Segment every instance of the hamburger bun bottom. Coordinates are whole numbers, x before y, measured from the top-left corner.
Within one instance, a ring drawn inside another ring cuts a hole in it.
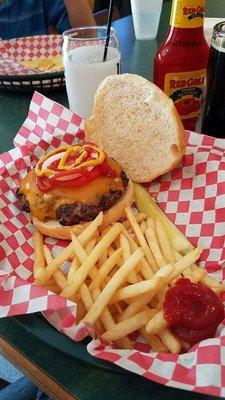
[[[32,221],[34,226],[38,231],[44,235],[57,239],[60,239],[71,240],[70,231],[72,228],[74,232],[77,236],[84,230],[91,221],[71,226],[63,226],[56,220],[41,221],[35,217],[32,217]],[[124,208],[132,205],[133,201],[133,185],[132,181],[129,181],[127,188],[120,200],[108,210],[104,212],[104,216],[103,223],[101,227],[103,228],[109,225],[114,222],[118,221],[123,218],[124,214]]]

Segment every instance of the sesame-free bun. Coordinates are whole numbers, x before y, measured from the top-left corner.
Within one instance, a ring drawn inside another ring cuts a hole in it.
[[[32,221],[35,228],[41,233],[46,236],[58,239],[71,239],[70,230],[73,229],[74,234],[78,235],[82,232],[89,223],[89,222],[82,223],[77,225],[69,226],[63,226],[56,220],[49,220],[44,222],[40,220],[35,217],[32,217]],[[133,201],[133,182],[129,181],[127,188],[120,200],[116,203],[108,210],[103,213],[104,217],[103,222],[101,226],[103,228],[109,225],[114,222],[118,221],[124,217],[124,211],[125,207],[132,205]]]
[[[180,161],[185,151],[186,147],[182,122],[172,101],[162,90],[152,83],[138,75],[127,74],[109,76],[102,81],[96,93],[92,115],[85,123],[86,138],[98,144],[111,158],[116,160],[122,167],[126,173],[129,179],[138,182],[145,182],[150,181],[174,168]]]

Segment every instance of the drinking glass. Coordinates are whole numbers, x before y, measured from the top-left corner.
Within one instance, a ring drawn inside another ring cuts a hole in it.
[[[133,20],[135,35],[136,39],[141,40],[153,39],[156,37],[158,28],[159,22],[162,6],[162,0],[131,0],[131,4]]]
[[[115,30],[111,27],[108,47],[107,58],[103,62],[103,57],[107,34],[107,30],[106,26],[90,26],[88,27],[73,28],[63,32],[63,61],[65,72],[66,87],[70,109],[78,115],[84,118],[88,118],[91,114],[94,100],[95,93],[101,81],[106,77],[110,75],[119,73],[120,69],[120,63],[121,57],[119,47],[119,42]]]

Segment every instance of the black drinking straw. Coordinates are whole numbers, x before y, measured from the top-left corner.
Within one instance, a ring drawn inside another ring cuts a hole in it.
[[[107,29],[107,33],[105,45],[103,58],[103,62],[106,61],[107,56],[108,48],[110,37],[111,26],[113,13],[114,4],[114,0],[110,0],[109,10],[108,14]]]

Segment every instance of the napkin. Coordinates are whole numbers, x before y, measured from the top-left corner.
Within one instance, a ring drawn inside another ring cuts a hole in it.
[[[86,326],[75,326],[75,304],[33,284],[32,268],[33,264],[33,250],[32,239],[33,229],[28,215],[18,210],[15,193],[21,179],[45,152],[62,145],[75,143],[84,137],[83,120],[61,105],[36,92],[33,96],[26,119],[15,138],[14,142],[15,148],[0,156],[0,261],[0,317],[42,311],[45,317],[60,331],[75,340],[79,340],[89,333]],[[223,262],[225,258],[224,242],[225,234],[225,140],[210,137],[192,132],[186,132],[188,146],[181,163],[172,171],[164,175],[150,184],[148,190],[156,196],[160,206],[170,218],[195,246],[199,245],[203,247],[200,263],[213,277],[220,281],[224,279]],[[131,335],[135,343],[134,350],[120,350],[110,345],[104,344],[95,338],[88,344],[87,349],[93,356],[109,361],[153,381],[178,388],[219,396],[225,396],[225,333],[224,324],[220,324],[215,338],[205,340],[195,345],[185,354],[168,354],[151,352],[150,348],[138,334]],[[54,255],[68,243],[47,238],[46,243],[51,249]]]

